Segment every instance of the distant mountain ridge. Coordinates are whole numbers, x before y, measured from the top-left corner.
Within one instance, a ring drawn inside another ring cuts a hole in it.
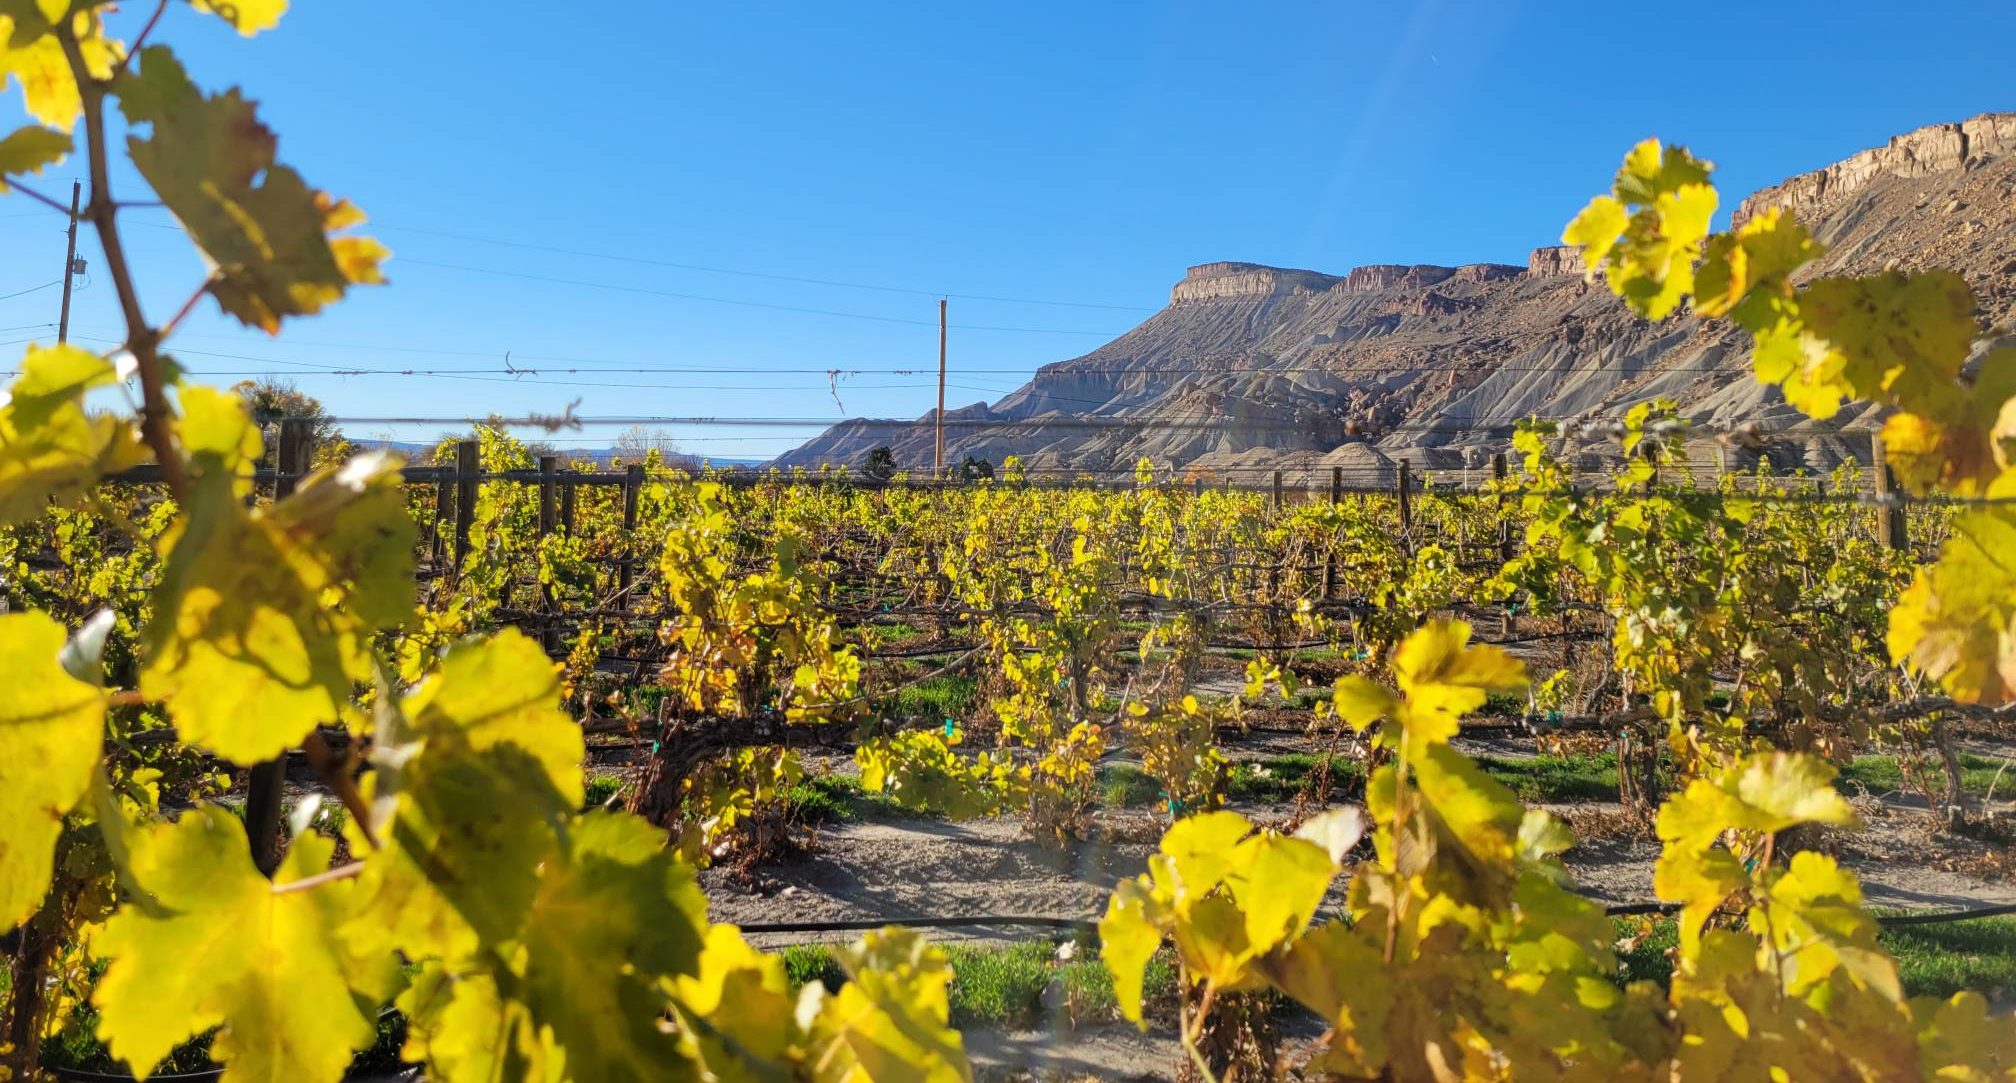
[[[1504,438],[1460,431],[1525,417],[1615,416],[1636,401],[1670,396],[1695,419],[1720,425],[1754,420],[1798,438],[1774,454],[1817,469],[1865,455],[1872,416],[1844,413],[1819,431],[1749,375],[1747,337],[1729,325],[1682,315],[1653,325],[1630,315],[1601,285],[1584,282],[1578,252],[1550,245],[1532,250],[1526,264],[1372,265],[1337,274],[1227,261],[1194,265],[1172,289],[1169,305],[1123,335],[1083,356],[1043,366],[1028,384],[1001,399],[947,411],[947,462],[1018,454],[1033,470],[1125,470],[1141,457],[1201,472],[1282,469],[1300,484],[1342,464],[1359,476],[1389,471],[1401,456],[1429,469],[1480,465]],[[1950,268],[1965,276],[1981,296],[1984,335],[2006,334],[2016,302],[2016,113],[1994,113],[1913,130],[1839,162],[1752,193],[1731,212],[1738,223],[1768,205],[1793,208],[1830,249],[1815,272],[1867,274],[1886,269]],[[874,445],[889,444],[903,467],[929,467],[934,430],[928,415],[915,422],[847,422],[773,461],[780,466],[858,465]]]

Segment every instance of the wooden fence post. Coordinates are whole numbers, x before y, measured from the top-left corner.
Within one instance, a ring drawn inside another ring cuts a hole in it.
[[[1325,554],[1323,596],[1325,600],[1333,600],[1336,592],[1336,563],[1335,552],[1336,532],[1332,532],[1331,545]],[[1341,503],[1343,492],[1342,466],[1333,465],[1331,473],[1329,494],[1330,504],[1334,507]]]
[[[1281,507],[1283,502],[1283,472],[1277,469],[1272,474],[1272,502],[1274,509],[1278,511]]]
[[[447,559],[449,551],[444,530],[449,529],[452,522],[449,510],[454,498],[454,485],[452,475],[444,473],[436,480],[434,518],[430,547],[431,556],[438,576],[441,564]]]
[[[561,497],[559,527],[564,534],[572,535],[576,522],[577,483],[571,478],[573,471],[569,471],[570,477],[561,483]]]
[[[623,556],[619,566],[619,609],[627,611],[630,604],[630,592],[633,582],[635,556],[633,550],[633,540],[630,536],[637,523],[642,483],[646,474],[642,464],[633,464],[626,467],[625,477],[622,488],[622,521],[625,534],[625,544]]]
[[[1405,548],[1411,553],[1412,547],[1412,488],[1413,484],[1411,460],[1403,459],[1398,462],[1397,488],[1400,528]]]
[[[1872,483],[1878,506],[1877,535],[1879,543],[1888,549],[1901,551],[1909,547],[1908,526],[1905,508],[1897,497],[1894,473],[1887,463],[1887,455],[1880,434],[1871,433],[1872,459]]]
[[[278,837],[286,757],[284,751],[280,756],[255,764],[248,773],[245,818],[251,856],[259,871],[270,878],[280,863]],[[278,435],[274,495],[276,502],[291,496],[306,471],[312,456],[312,430],[307,420],[290,418],[281,421]]]
[[[1500,513],[1498,536],[1498,550],[1501,563],[1512,560],[1512,543],[1510,523],[1503,510],[1508,501],[1507,495],[1503,490],[1503,486],[1509,475],[1507,456],[1501,452],[1494,455],[1492,464],[1494,479],[1499,483],[1500,491],[1497,497]]]
[[[539,477],[539,490],[538,494],[539,508],[538,530],[541,538],[555,531],[557,516],[557,495],[556,478],[558,458],[550,455],[540,457],[538,461]]]
[[[456,446],[455,486],[456,490],[454,532],[454,576],[458,576],[470,546],[470,536],[480,480],[480,460],[477,440],[461,440]]]
[[[538,522],[538,538],[543,539],[555,531],[557,520],[557,456],[548,455],[539,457]],[[550,653],[557,649],[560,640],[557,623],[558,617],[553,592],[550,586],[541,583],[539,593],[541,614],[540,623],[540,637],[542,645]]]

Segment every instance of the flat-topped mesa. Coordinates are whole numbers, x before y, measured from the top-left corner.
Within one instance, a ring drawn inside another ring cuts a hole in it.
[[[1732,224],[1738,226],[1768,207],[1783,207],[1809,220],[1883,176],[1916,178],[1965,169],[1970,163],[2016,150],[2016,113],[1986,113],[1960,122],[1930,125],[1891,138],[1885,146],[1867,149],[1824,168],[1799,175],[1760,190],[1741,201],[1732,214]]]
[[[1581,249],[1570,246],[1547,246],[1533,249],[1529,256],[1526,273],[1534,277],[1581,275],[1586,271]]]
[[[1171,304],[1269,296],[1299,289],[1311,292],[1327,290],[1340,280],[1334,276],[1308,270],[1280,268],[1244,262],[1223,261],[1197,265],[1189,268],[1184,279],[1172,287]]]
[[[1368,265],[1353,269],[1334,290],[1345,293],[1373,292],[1392,288],[1425,287],[1445,280],[1455,273],[1455,268],[1433,265]]]
[[[1524,272],[1525,268],[1513,265],[1488,263],[1476,263],[1459,266],[1452,277],[1458,282],[1479,283],[1502,280],[1516,277]]]

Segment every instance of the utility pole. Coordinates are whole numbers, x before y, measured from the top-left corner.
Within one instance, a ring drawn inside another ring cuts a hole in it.
[[[940,298],[939,307],[939,354],[937,400],[935,426],[934,477],[944,478],[944,425],[946,364],[947,354],[947,299]]]
[[[81,193],[81,181],[73,181],[73,190],[68,231],[68,239],[63,286],[58,339],[59,344],[67,342],[67,333],[71,306],[72,286],[77,264],[76,254],[77,226]]]

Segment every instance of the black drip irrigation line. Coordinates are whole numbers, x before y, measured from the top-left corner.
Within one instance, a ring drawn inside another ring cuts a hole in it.
[[[744,924],[738,927],[746,935],[871,931],[892,925],[920,928],[1021,927],[1088,932],[1097,930],[1098,919],[1029,915],[978,915],[943,917],[922,916]],[[1877,923],[1886,927],[1939,924],[2012,915],[2016,915],[2016,903],[1953,911],[1926,911],[1876,916]],[[1639,902],[1605,906],[1605,916],[1667,915],[1680,911],[1679,903]]]

